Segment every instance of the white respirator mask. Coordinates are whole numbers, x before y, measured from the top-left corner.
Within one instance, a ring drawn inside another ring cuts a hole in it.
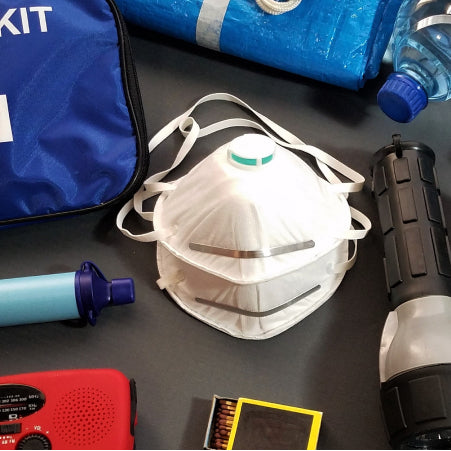
[[[364,181],[362,176],[319,149],[305,144],[296,137],[230,94],[213,94],[203,98],[188,111],[171,122],[153,137],[149,144],[150,152],[177,129],[185,136],[185,140],[171,168],[150,177],[119,213],[116,226],[127,236],[139,241],[157,241],[158,287],[166,290],[180,307],[196,318],[230,335],[245,339],[265,339],[283,332],[320,307],[335,291],[356,258],[356,240],[363,238],[371,227],[370,219],[348,205],[347,194],[362,189]],[[266,135],[255,133],[242,135],[213,152],[180,179],[167,183],[160,182],[187,154],[198,137],[232,126],[249,127],[263,131]],[[278,137],[267,131],[260,123],[246,119],[229,119],[201,129],[191,115],[197,105],[212,100],[227,100],[248,109]],[[123,226],[125,218],[133,208],[143,218],[153,222],[153,231],[135,236]],[[315,158],[321,176],[292,151],[303,152]],[[152,212],[144,211],[143,203],[154,195],[160,195]],[[350,182],[342,183],[335,173],[345,176]],[[354,242],[352,256],[349,250],[349,240]],[[357,230],[353,226],[353,220],[361,225]]]

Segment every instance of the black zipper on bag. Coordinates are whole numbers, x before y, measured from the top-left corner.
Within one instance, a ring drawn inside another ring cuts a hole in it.
[[[106,0],[109,5],[115,19],[118,32],[122,77],[124,85],[124,91],[132,122],[136,134],[138,158],[137,159],[137,167],[133,178],[123,192],[117,199],[129,198],[142,184],[147,174],[149,161],[148,140],[145,117],[136,69],[132,54],[132,50],[129,35],[125,21],[114,0]]]
[[[130,180],[125,188],[116,197],[99,204],[82,208],[12,219],[0,220],[0,228],[15,224],[33,222],[39,222],[66,216],[73,216],[93,212],[120,203],[124,203],[130,199],[143,183],[147,175],[149,163],[148,140],[145,117],[135,64],[133,58],[129,35],[125,21],[114,0],[105,0],[109,6],[116,25],[119,47],[119,56],[124,94],[136,140],[136,149],[137,153],[135,170]]]

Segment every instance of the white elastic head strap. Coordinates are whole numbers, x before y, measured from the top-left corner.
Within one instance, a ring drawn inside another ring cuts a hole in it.
[[[172,166],[168,169],[153,175],[147,180],[145,184],[160,180],[165,176],[182,161],[193,145],[196,139],[230,127],[248,127],[260,130],[274,140],[277,144],[290,149],[304,152],[312,156],[316,159],[319,168],[328,181],[333,185],[335,191],[345,193],[361,191],[365,180],[363,176],[325,152],[313,146],[307,145],[296,136],[254,109],[240,99],[228,93],[215,93],[203,97],[187,111],[169,123],[155,135],[149,143],[149,152],[152,152],[155,148],[178,128],[186,138]],[[215,100],[232,102],[246,109],[274,132],[278,136],[275,136],[259,123],[244,118],[234,118],[225,120],[200,128],[195,120],[190,116],[197,107],[204,103]],[[344,183],[330,170],[332,169],[352,181]],[[191,127],[188,132],[188,125]]]

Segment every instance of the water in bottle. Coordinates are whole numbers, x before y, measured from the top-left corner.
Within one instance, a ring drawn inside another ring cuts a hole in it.
[[[392,42],[393,66],[395,71],[390,75],[378,94],[378,102],[382,110],[390,117],[399,122],[409,122],[415,118],[421,110],[425,108],[429,101],[445,101],[451,97],[451,0],[405,0],[401,6],[395,23]]]

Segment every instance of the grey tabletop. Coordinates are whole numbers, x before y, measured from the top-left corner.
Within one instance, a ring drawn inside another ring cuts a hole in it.
[[[432,104],[410,124],[398,124],[386,117],[376,105],[376,94],[390,68],[383,66],[380,75],[356,92],[318,82],[204,49],[141,29],[131,28],[132,43],[142,95],[149,137],[207,93],[222,92],[234,94],[308,143],[319,147],[363,174],[366,180],[363,192],[350,195],[350,203],[368,216],[373,224],[372,230],[359,244],[357,261],[331,299],[315,312],[282,334],[263,341],[240,340],[225,334],[188,315],[155,283],[158,277],[154,244],[137,242],[124,237],[114,224],[118,207],[79,216],[4,229],[0,233],[0,275],[7,278],[75,271],[85,259],[95,262],[108,278],[133,277],[137,297],[134,304],[104,310],[95,327],[74,328],[58,322],[0,328],[0,373],[4,375],[71,368],[115,368],[136,381],[138,394],[137,449],[202,449],[213,395],[251,398],[321,411],[323,418],[318,444],[318,449],[382,449],[388,447],[380,408],[378,358],[382,329],[389,310],[383,263],[383,247],[376,205],[371,193],[370,163],[372,155],[380,148],[390,143],[392,133],[401,133],[403,139],[422,141],[435,151],[445,217],[451,224],[451,156],[450,104]],[[239,134],[241,130],[227,130],[201,140],[185,163],[174,173],[174,177],[181,175],[211,151]],[[198,111],[202,123],[240,113],[239,109],[231,105],[212,104],[207,111]],[[165,168],[171,156],[171,146],[163,146],[150,156],[150,173]]]

